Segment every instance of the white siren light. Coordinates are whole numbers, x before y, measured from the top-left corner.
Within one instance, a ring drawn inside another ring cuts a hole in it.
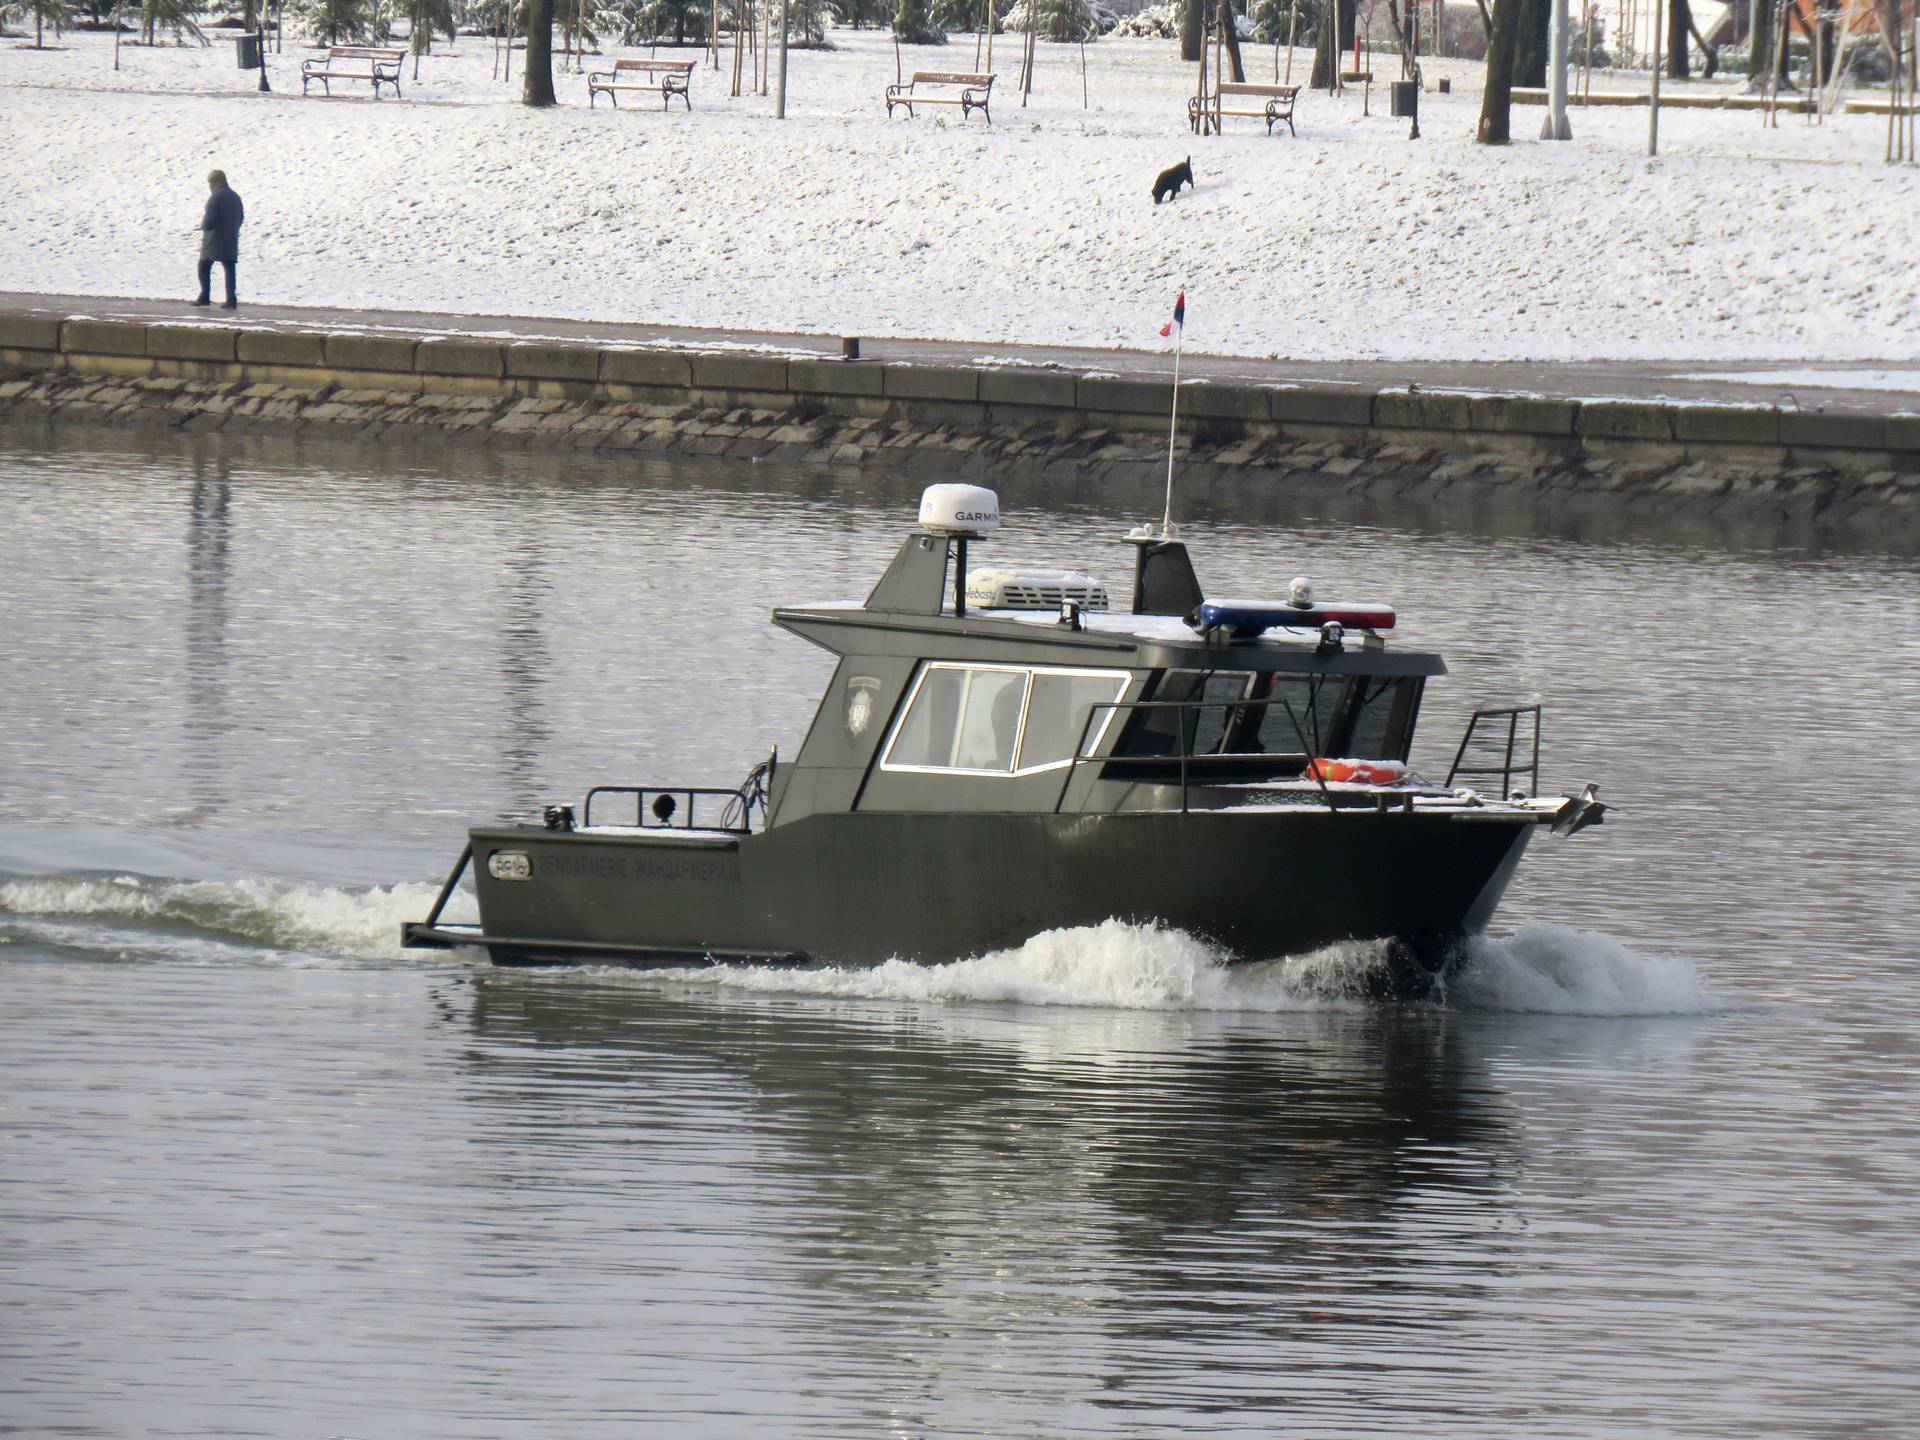
[[[919,528],[933,534],[974,535],[997,529],[999,522],[998,496],[992,489],[962,483],[942,483],[929,486],[922,493],[918,519]]]

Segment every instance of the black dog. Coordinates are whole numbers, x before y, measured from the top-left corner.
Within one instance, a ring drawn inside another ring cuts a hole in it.
[[[1164,199],[1177,195],[1182,185],[1191,186],[1195,184],[1189,157],[1180,164],[1162,171],[1155,180],[1153,188],[1153,197],[1156,207]]]

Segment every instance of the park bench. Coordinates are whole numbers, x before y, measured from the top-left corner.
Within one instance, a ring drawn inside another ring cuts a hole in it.
[[[382,83],[393,86],[396,97],[400,96],[400,76],[405,49],[356,46],[336,46],[330,48],[325,59],[310,58],[302,62],[303,95],[315,80],[323,85],[323,93],[330,95],[330,83],[332,79],[372,81],[375,97],[379,95]]]
[[[1284,120],[1294,136],[1293,110],[1300,87],[1294,86],[1231,82],[1219,82],[1211,95],[1191,97],[1188,102],[1190,125],[1195,133],[1200,133],[1209,121],[1214,133],[1219,133],[1223,119],[1228,116],[1264,118],[1270,136],[1275,124]]]
[[[600,93],[606,93],[617,109],[619,92],[639,91],[660,94],[664,109],[670,108],[670,98],[679,97],[690,113],[689,85],[696,62],[692,60],[619,59],[612,71],[592,73],[588,76],[590,108]]]
[[[964,119],[969,117],[972,109],[979,108],[991,124],[989,104],[994,74],[931,72],[916,72],[907,83],[889,85],[886,90],[885,102],[889,119],[896,105],[904,107],[911,119],[914,105],[957,104],[961,106]]]

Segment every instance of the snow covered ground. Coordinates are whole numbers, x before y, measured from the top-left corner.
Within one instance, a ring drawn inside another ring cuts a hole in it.
[[[1886,121],[1862,115],[1764,130],[1758,115],[1690,110],[1663,115],[1661,158],[1645,158],[1645,110],[1574,110],[1572,144],[1534,141],[1543,111],[1516,107],[1512,147],[1477,147],[1478,66],[1431,61],[1426,78],[1452,77],[1455,94],[1423,96],[1422,140],[1385,115],[1386,96],[1302,94],[1296,140],[1241,119],[1223,139],[1191,136],[1183,108],[1194,78],[1169,41],[1107,39],[1087,48],[1089,106],[1083,108],[1078,51],[1042,44],[1033,100],[1020,107],[1012,41],[997,42],[995,124],[934,112],[888,122],[880,98],[896,67],[888,36],[838,31],[831,53],[793,51],[788,121],[775,122],[771,98],[727,99],[726,73],[696,72],[691,115],[645,105],[589,111],[584,77],[560,76],[561,107],[541,113],[513,104],[520,84],[491,81],[491,45],[473,37],[426,59],[403,99],[301,98],[296,44],[269,61],[274,94],[260,97],[225,39],[209,49],[123,47],[115,74],[109,38],[71,33],[48,53],[0,45],[0,289],[189,297],[206,169],[225,167],[248,205],[241,278],[243,299],[967,340],[1150,346],[1178,287],[1189,290],[1188,346],[1218,353],[1305,358],[1831,360],[1912,361],[1920,324],[1920,271],[1912,255],[1920,169],[1880,164]],[[1147,193],[1155,172],[1192,154],[1199,187],[1156,209]],[[905,68],[972,68],[972,39],[904,52]],[[1273,52],[1249,50],[1255,79],[1272,74]]]

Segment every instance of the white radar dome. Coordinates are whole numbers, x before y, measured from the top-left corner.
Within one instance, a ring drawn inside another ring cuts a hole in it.
[[[928,486],[923,492],[919,509],[918,524],[921,529],[938,534],[976,534],[996,529],[999,523],[998,497],[993,490],[969,484],[945,483]]]

